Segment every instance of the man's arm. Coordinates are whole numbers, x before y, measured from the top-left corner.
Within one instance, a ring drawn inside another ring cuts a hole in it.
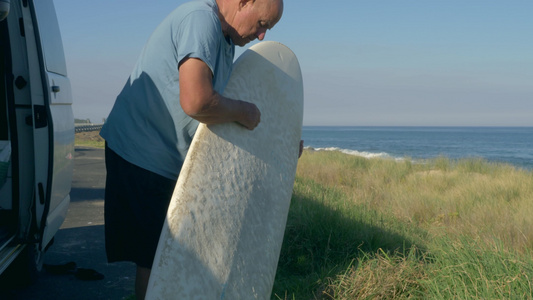
[[[247,102],[224,97],[213,90],[212,83],[212,74],[210,68],[202,60],[194,58],[188,58],[183,61],[179,67],[180,104],[185,113],[191,117],[203,123],[209,124],[231,122],[236,122],[249,129],[252,130],[260,123],[260,111],[254,104]]]

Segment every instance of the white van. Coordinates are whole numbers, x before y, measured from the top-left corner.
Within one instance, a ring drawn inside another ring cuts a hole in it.
[[[54,6],[52,0],[0,0],[0,221],[0,271],[2,278],[19,276],[24,280],[33,281],[37,272],[42,265],[43,254],[52,243],[54,236],[65,219],[70,201],[70,195],[73,168],[74,146],[74,124],[70,83],[67,74],[62,42]]]

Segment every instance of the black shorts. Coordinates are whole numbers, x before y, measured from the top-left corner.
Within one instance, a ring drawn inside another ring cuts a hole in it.
[[[176,182],[172,180],[139,167],[128,162],[108,148],[106,143],[105,153],[106,167],[107,172],[105,194],[105,233],[106,251],[108,262],[125,261],[131,261],[144,268],[151,268],[168,207]]]

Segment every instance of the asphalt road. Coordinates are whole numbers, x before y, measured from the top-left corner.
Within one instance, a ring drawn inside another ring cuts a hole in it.
[[[92,269],[105,276],[102,280],[87,281],[76,278],[73,274],[55,275],[44,270],[39,273],[38,282],[31,286],[21,289],[14,289],[0,294],[0,299],[27,300],[33,299],[40,300],[67,300],[101,299],[118,300],[126,298],[134,294],[135,265],[131,263],[116,263],[108,264],[106,260],[104,238],[104,212],[103,201],[105,182],[104,150],[100,149],[81,147],[76,147],[74,165],[74,174],[71,195],[71,202],[66,220],[56,235],[54,243],[48,251],[44,260],[44,264],[59,265],[74,261],[78,268]]]

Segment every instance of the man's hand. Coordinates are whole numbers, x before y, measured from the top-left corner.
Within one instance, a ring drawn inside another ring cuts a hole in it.
[[[245,107],[241,110],[244,112],[241,118],[236,122],[238,123],[246,128],[250,130],[252,130],[256,128],[260,122],[261,114],[259,110],[256,105],[248,102],[242,101],[239,102]]]

